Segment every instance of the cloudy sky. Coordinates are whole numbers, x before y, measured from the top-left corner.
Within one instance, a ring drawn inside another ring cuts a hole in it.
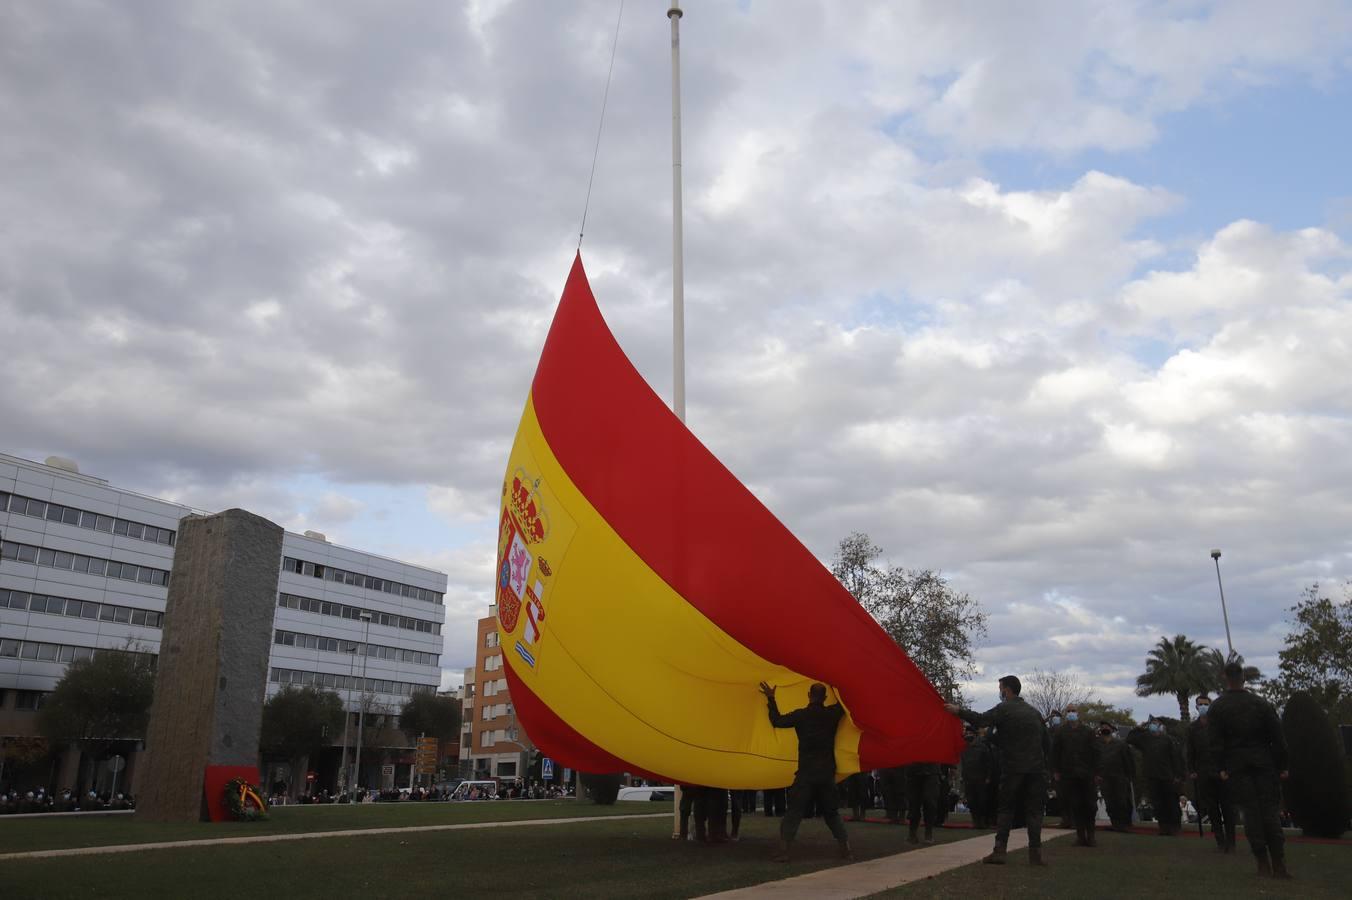
[[[1236,647],[1269,670],[1302,586],[1352,576],[1352,6],[1344,2],[830,3],[693,1],[683,21],[689,425],[824,560],[849,531],[867,531],[897,565],[940,568],[991,615],[983,672],[1071,668],[1108,700],[1166,713],[1173,701],[1132,699],[1131,684],[1151,643],[1174,632],[1224,646],[1211,547],[1220,547]],[[345,544],[433,566],[448,573],[447,681],[473,659],[473,620],[487,612],[499,477],[577,238],[617,2],[9,2],[0,5],[0,450],[33,458],[65,454],[113,483],[210,509],[238,505]],[[583,252],[601,308],[636,365],[663,396],[670,396],[670,66],[666,3],[626,4]],[[971,694],[995,699],[988,677]]]

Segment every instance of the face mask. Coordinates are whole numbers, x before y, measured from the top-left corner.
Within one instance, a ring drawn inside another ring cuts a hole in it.
[[[1050,724],[1054,726],[1059,725],[1061,721],[1061,717],[1057,716],[1050,717]]]
[[[1066,714],[1066,719],[1071,722],[1076,722],[1078,719],[1078,712],[1070,712]]]
[[[1150,723],[1148,727],[1150,732],[1156,733],[1160,730],[1160,726],[1156,723]]]
[[[1205,716],[1209,709],[1209,704],[1198,706],[1198,712],[1199,716]]]

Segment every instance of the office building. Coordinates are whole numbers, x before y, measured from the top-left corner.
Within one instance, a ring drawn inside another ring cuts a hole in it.
[[[6,755],[8,771],[0,771],[0,784],[16,784],[27,769],[45,765],[57,773],[52,786],[107,790],[115,779],[129,785],[137,742],[122,742],[105,750],[52,748],[47,759],[34,759],[35,714],[70,662],[112,650],[158,654],[179,519],[197,510],[109,485],[106,480],[81,473],[72,462],[51,458],[44,464],[0,453],[0,740],[26,752]],[[412,743],[395,728],[398,712],[413,693],[438,690],[446,574],[330,543],[319,532],[284,535],[269,665],[269,696],[287,685],[312,685],[338,692],[350,714],[346,744],[356,746],[357,709],[367,704],[361,784],[371,787],[406,785],[413,758]],[[336,790],[344,735],[334,734],[331,748],[310,761],[308,773],[283,772],[282,780]],[[128,760],[120,773],[111,757]]]

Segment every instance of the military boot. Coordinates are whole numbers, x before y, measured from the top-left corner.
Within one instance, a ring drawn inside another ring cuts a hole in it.
[[[1030,866],[1039,867],[1044,867],[1048,864],[1043,860],[1040,847],[1029,847],[1029,862]]]
[[[1083,827],[1076,827],[1076,838],[1074,842],[1074,846],[1081,847],[1085,847],[1089,846],[1089,843]]]
[[[916,823],[909,826],[908,843],[913,844],[919,844],[919,836],[918,831],[919,827]]]
[[[781,838],[779,842],[776,854],[772,857],[772,861],[786,863],[790,861],[791,841],[786,840]]]
[[[1273,857],[1271,861],[1272,874],[1275,878],[1282,879],[1291,879],[1292,877],[1286,867],[1285,862],[1284,857]]]
[[[1255,853],[1258,875],[1263,876],[1270,876],[1274,873],[1266,850]]]
[[[1007,849],[1003,846],[997,845],[990,854],[983,858],[982,863],[996,865],[1005,865],[1007,862]]]

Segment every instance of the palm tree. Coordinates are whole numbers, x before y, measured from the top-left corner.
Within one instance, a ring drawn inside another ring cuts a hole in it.
[[[1218,692],[1226,689],[1226,681],[1224,675],[1224,668],[1228,662],[1238,662],[1243,668],[1244,680],[1247,685],[1261,681],[1263,676],[1260,670],[1254,666],[1245,665],[1243,656],[1232,650],[1229,655],[1223,655],[1219,649],[1212,648],[1204,651],[1202,655],[1210,688]]]
[[[1206,646],[1194,643],[1183,635],[1176,635],[1172,640],[1162,637],[1156,646],[1149,651],[1146,661],[1146,672],[1137,678],[1136,694],[1140,696],[1171,694],[1178,699],[1181,721],[1190,722],[1189,702],[1192,696],[1210,690],[1213,684]]]

